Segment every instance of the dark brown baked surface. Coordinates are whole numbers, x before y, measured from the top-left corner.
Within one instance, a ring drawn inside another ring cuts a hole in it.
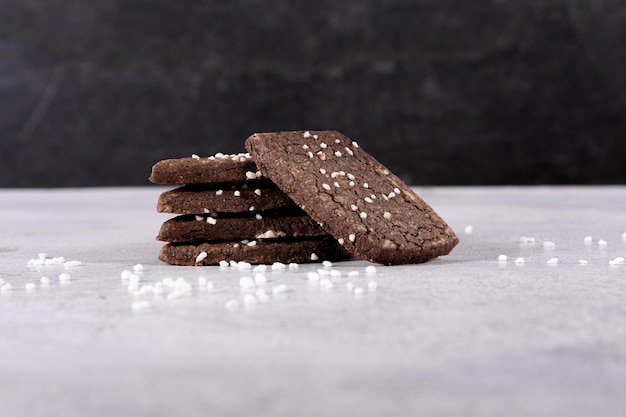
[[[321,262],[323,260],[341,260],[349,258],[349,253],[330,236],[317,239],[312,239],[289,240],[285,239],[269,240],[257,240],[246,243],[236,242],[187,244],[168,243],[163,246],[159,255],[159,260],[173,265],[196,266],[217,264],[221,261],[243,261],[253,264],[268,264],[276,262],[289,263]]]
[[[225,216],[217,214],[212,215],[184,215],[175,217],[164,222],[156,239],[167,242],[195,242],[224,241],[250,239],[267,239],[320,236],[328,235],[320,226],[301,210],[282,211],[269,213],[243,214],[235,216]]]
[[[283,192],[269,181],[251,181],[247,183],[227,184],[220,186],[199,184],[195,185],[187,185],[163,192],[158,198],[157,211],[163,213],[186,214],[201,214],[209,212],[245,212],[295,207],[295,203]]]
[[[219,154],[209,157],[189,157],[174,159],[168,159],[157,162],[153,167],[149,180],[154,183],[167,184],[188,184],[234,182],[238,182],[253,179],[258,179],[257,174],[257,169],[255,164],[248,154],[241,153],[228,155]]]
[[[336,131],[294,131],[286,132],[253,134],[246,140],[246,147],[261,172],[285,192],[297,204],[334,237],[351,253],[367,260],[383,264],[402,264],[423,262],[449,253],[459,241],[453,231],[437,213],[402,181],[373,157],[361,149],[357,143]]]

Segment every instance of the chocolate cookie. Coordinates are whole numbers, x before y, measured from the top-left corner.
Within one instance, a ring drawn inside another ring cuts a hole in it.
[[[162,247],[158,260],[175,265],[199,266],[204,265],[214,265],[223,260],[228,261],[243,261],[253,264],[267,264],[276,262],[289,263],[293,262],[300,263],[325,260],[339,260],[346,259],[350,255],[331,236],[319,239],[285,240],[256,240],[245,243],[237,242],[186,244],[168,243]]]
[[[159,197],[157,204],[157,211],[163,213],[188,214],[199,214],[211,212],[243,212],[295,207],[295,203],[277,187],[268,181],[260,181],[253,186],[249,184],[230,184],[222,187],[218,186],[201,184],[184,186],[163,192]]]
[[[260,175],[253,160],[251,159],[249,154],[243,154],[245,153],[226,155],[219,153],[213,156],[201,158],[196,156],[176,159],[168,159],[157,162],[153,167],[149,180],[154,183],[169,184],[188,184],[211,183],[236,182],[259,179]]]
[[[278,211],[271,213],[257,213],[226,216],[222,214],[202,215],[183,215],[168,220],[162,225],[157,239],[166,242],[206,242],[220,240],[224,241],[248,239],[269,239],[289,237],[306,237],[328,235],[323,229],[307,215],[298,209],[289,211]]]
[[[344,246],[351,253],[370,261],[385,264],[400,264],[424,262],[439,256],[448,254],[459,241],[453,231],[435,211],[396,176],[369,154],[362,150],[356,142],[335,131],[295,131],[289,132],[252,134],[246,141],[246,147],[262,173],[280,187],[286,194]]]

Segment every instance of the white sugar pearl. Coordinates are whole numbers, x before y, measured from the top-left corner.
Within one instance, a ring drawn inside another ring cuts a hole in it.
[[[273,294],[283,294],[289,291],[289,289],[286,284],[282,284],[275,286],[272,290]]]
[[[131,305],[131,310],[135,312],[146,310],[150,308],[151,307],[151,303],[147,301],[141,300],[143,301],[134,301]]]
[[[319,274],[315,272],[308,272],[307,274],[307,278],[312,281],[318,281],[320,278]]]
[[[267,282],[267,279],[265,275],[261,273],[256,273],[254,279],[255,284],[259,285],[264,284]]]
[[[253,306],[257,304],[257,299],[254,295],[250,294],[246,294],[244,297],[243,301],[246,306]]]
[[[239,284],[242,289],[248,289],[255,288],[255,283],[253,279],[249,277],[241,277],[239,281]]]
[[[508,258],[507,255],[502,254],[498,256],[498,261],[502,262],[506,262]]]
[[[377,271],[376,267],[372,265],[370,265],[365,268],[365,272],[368,274],[375,274]]]

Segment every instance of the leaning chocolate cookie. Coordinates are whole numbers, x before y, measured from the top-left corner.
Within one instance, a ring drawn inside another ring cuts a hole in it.
[[[339,241],[349,252],[367,260],[383,264],[403,264],[424,262],[449,253],[458,242],[458,238],[442,218],[401,180],[360,147],[356,142],[335,131],[294,131],[290,132],[262,133],[253,134],[246,140],[246,148],[264,176],[268,177],[308,214]]]

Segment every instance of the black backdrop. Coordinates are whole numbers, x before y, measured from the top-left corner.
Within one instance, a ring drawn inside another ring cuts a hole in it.
[[[626,1],[387,0],[280,0],[218,1],[182,0],[0,0],[0,186],[146,185],[151,164],[163,158],[243,151],[243,142],[252,132],[299,129],[336,129],[353,138],[405,180],[415,185],[625,183],[626,171]]]

